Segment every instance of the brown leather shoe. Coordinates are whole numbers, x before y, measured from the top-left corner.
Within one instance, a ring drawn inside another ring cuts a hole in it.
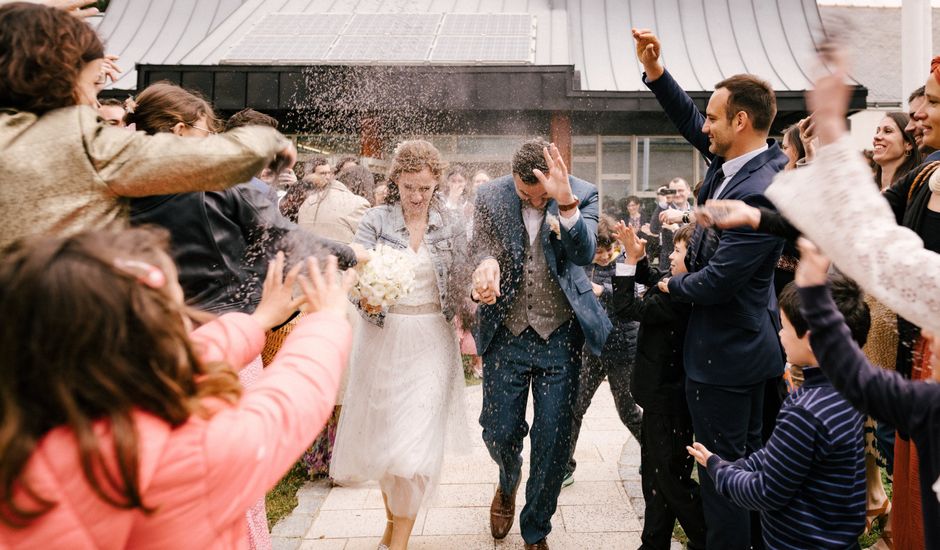
[[[499,485],[497,485],[497,489],[491,504],[490,514],[491,534],[496,539],[504,539],[513,524],[514,518],[516,489],[509,495],[504,495]]]
[[[543,538],[543,539],[533,544],[525,543],[525,550],[549,550],[549,547],[547,543],[547,538]]]

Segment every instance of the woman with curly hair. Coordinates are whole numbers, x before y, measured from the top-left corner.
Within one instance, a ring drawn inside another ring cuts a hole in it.
[[[0,250],[26,234],[71,235],[84,230],[127,226],[128,219],[127,198],[159,194],[221,189],[246,181],[272,162],[285,166],[292,165],[296,156],[292,143],[271,128],[244,128],[222,135],[186,139],[169,133],[153,136],[112,127],[98,117],[96,95],[104,83],[108,68],[101,40],[90,26],[63,10],[24,2],[0,5],[0,181],[0,205],[4,205],[0,223]],[[12,208],[26,201],[30,208]]]

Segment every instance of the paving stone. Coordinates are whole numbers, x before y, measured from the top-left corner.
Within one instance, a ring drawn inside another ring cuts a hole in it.
[[[313,540],[309,539],[301,542],[297,550],[344,550],[347,545],[347,539],[327,539]]]
[[[313,523],[314,518],[308,514],[293,513],[279,521],[271,531],[272,535],[288,538],[292,537],[297,538],[303,537]]]
[[[600,504],[620,505],[626,503],[626,496],[618,486],[619,481],[579,481],[576,472],[574,484],[561,490],[558,501],[559,506],[567,505]]]
[[[381,536],[385,529],[386,517],[384,510],[321,510],[304,539],[365,537],[370,536]]]
[[[491,503],[495,490],[496,483],[477,483],[475,484],[456,484],[440,485],[438,489],[438,493],[431,503],[431,507],[438,508],[473,507],[489,507]]]
[[[591,532],[595,533],[637,531],[642,528],[633,512],[632,506],[624,504],[617,506],[594,505],[564,506],[560,507],[564,522],[565,528],[568,533]]]
[[[272,534],[271,540],[272,544],[272,550],[298,550],[302,543],[302,539],[298,537],[293,537],[291,538],[276,536]],[[340,545],[339,549],[343,548]]]
[[[321,510],[355,510],[364,508],[365,503],[371,489],[369,488],[357,488],[335,487],[329,494],[323,502]]]
[[[409,550],[434,550],[449,549],[472,550],[492,550],[494,547],[494,540],[489,534],[481,535],[476,535],[423,536],[412,537],[408,545]]]

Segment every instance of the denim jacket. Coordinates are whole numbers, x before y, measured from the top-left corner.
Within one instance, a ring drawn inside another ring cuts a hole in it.
[[[444,207],[439,197],[435,197],[430,206],[428,226],[423,241],[429,252],[434,264],[443,315],[450,322],[462,301],[469,295],[470,265],[467,249],[466,225],[460,213]],[[354,240],[368,249],[374,249],[377,244],[384,244],[401,250],[409,247],[409,234],[406,228],[401,205],[393,205],[383,205],[369,209],[361,219]],[[366,319],[379,326],[383,326],[386,309],[377,315],[368,315],[360,309]]]

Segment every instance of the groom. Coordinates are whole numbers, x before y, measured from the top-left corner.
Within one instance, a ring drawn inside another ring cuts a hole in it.
[[[523,439],[529,430],[525,415],[530,384],[534,402],[534,418],[531,431],[531,466],[526,488],[526,503],[519,518],[526,549],[545,549],[569,453],[573,409],[576,397],[582,345],[598,356],[612,326],[592,291],[592,285],[581,266],[590,264],[594,258],[598,217],[598,194],[594,185],[570,176],[556,146],[539,139],[524,143],[512,158],[512,174],[482,185],[476,198],[471,256],[477,267],[473,275],[472,299],[481,303],[476,341],[484,362],[482,425],[484,442],[500,470],[498,486],[491,507],[491,532],[495,539],[504,538],[513,524],[516,491],[521,477]]]

